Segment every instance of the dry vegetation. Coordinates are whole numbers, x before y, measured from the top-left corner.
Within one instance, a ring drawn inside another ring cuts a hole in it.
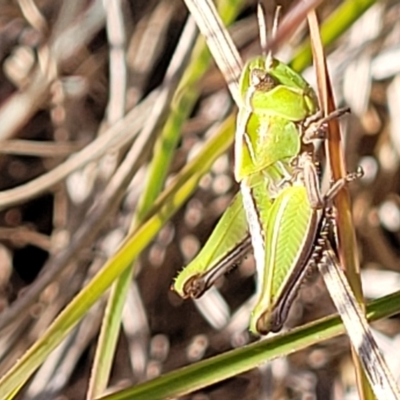
[[[43,332],[66,305],[113,253],[128,229],[146,178],[146,163],[152,156],[153,136],[137,136],[141,126],[149,123],[154,90],[159,88],[183,28],[187,11],[182,1],[118,1],[104,14],[102,2],[63,2],[21,0],[17,2],[0,2],[0,219],[0,329],[0,376],[6,371]],[[195,194],[162,230],[138,261],[136,279],[131,285],[110,383],[113,388],[131,385],[253,340],[247,332],[248,301],[254,291],[253,266],[251,255],[200,303],[201,315],[191,301],[183,301],[170,291],[171,282],[179,269],[191,259],[208,236],[236,189],[231,173],[232,157],[231,152],[218,160],[201,182]],[[342,38],[328,50],[338,103],[350,105],[353,114],[344,118],[348,170],[362,164],[366,176],[351,188],[366,298],[375,298],[399,289],[400,175],[400,4],[394,0],[379,2]],[[207,389],[196,399],[325,398],[333,391],[338,399],[354,384],[347,339],[342,336]],[[106,298],[93,307],[78,327],[26,387],[21,399],[84,398]],[[190,118],[185,124],[169,172],[170,177],[177,173],[205,139],[207,130],[233,107],[226,85],[216,68],[212,67],[201,82],[201,96]],[[288,321],[291,327],[335,312],[321,280],[317,277],[304,285]],[[258,51],[254,9],[252,5],[246,8],[232,32],[244,58]],[[384,351],[395,374],[400,372],[398,345],[400,326],[398,319],[392,318],[373,325],[383,333]],[[134,154],[128,152],[134,140],[143,142]],[[121,171],[122,162],[129,153],[128,170]],[[138,112],[137,105],[145,98]]]

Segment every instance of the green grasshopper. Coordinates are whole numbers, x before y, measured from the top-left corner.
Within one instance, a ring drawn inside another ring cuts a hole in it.
[[[269,226],[273,225],[269,218],[273,203],[285,186],[289,186],[294,172],[293,161],[300,153],[303,130],[303,122],[317,112],[317,104],[314,92],[305,80],[286,65],[273,59],[269,62],[266,57],[257,57],[247,63],[240,81],[243,105],[238,113],[235,147],[235,177],[241,184],[241,190],[223,216],[201,252],[177,277],[174,284],[174,290],[183,297],[198,297],[211,285],[220,274],[225,272],[226,258],[234,258],[236,253],[241,253],[239,246],[247,248],[249,243],[249,231],[256,256],[259,282],[264,281],[265,245],[264,234]],[[281,271],[282,277],[288,273]]]
[[[273,58],[269,55],[253,58],[246,65],[240,79],[241,106],[238,114],[235,141],[235,158],[234,175],[240,186],[240,191],[221,218],[215,229],[199,254],[176,278],[173,288],[180,296],[196,298],[202,294],[252,245],[256,261],[257,275],[257,302],[250,319],[250,331],[261,334],[280,330],[287,316],[289,308],[295,297],[299,283],[313,252],[314,245],[324,218],[325,204],[338,185],[334,185],[327,196],[321,197],[313,156],[303,152],[302,145],[309,142],[317,135],[306,128],[318,113],[318,105],[315,93],[307,82],[287,65]]]

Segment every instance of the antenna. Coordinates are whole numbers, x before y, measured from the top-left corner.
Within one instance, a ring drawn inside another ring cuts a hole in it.
[[[272,32],[272,39],[275,39],[276,35],[277,35],[278,25],[281,8],[281,6],[277,6],[275,12],[273,21]],[[270,50],[267,55],[266,58],[266,68],[268,69],[272,68],[273,59],[272,54],[272,50]]]
[[[267,46],[267,31],[266,26],[265,11],[262,4],[261,5],[261,1],[258,1],[257,10],[257,17],[259,28],[260,43],[263,56],[267,56],[266,52]]]
[[[274,17],[273,21],[272,34],[272,39],[275,39],[277,34],[279,18],[281,9],[281,7],[279,4],[276,8]]]
[[[265,67],[267,70],[272,68],[272,63],[273,61],[271,49],[267,54],[267,37],[266,20],[265,11],[261,1],[258,1],[257,12],[257,16],[259,28],[259,32],[262,55],[266,57]],[[281,6],[277,6],[276,9],[273,21],[272,32],[272,40],[276,37]]]

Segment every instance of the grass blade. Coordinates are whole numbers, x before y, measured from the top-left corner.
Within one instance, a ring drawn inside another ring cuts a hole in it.
[[[203,39],[198,39],[193,48],[193,42],[187,38],[194,35],[193,19],[189,19],[182,35],[182,42],[181,47],[185,47],[185,53],[189,49],[193,49],[190,63],[172,99],[167,102],[171,111],[168,118],[154,147],[153,155],[146,179],[147,184],[141,196],[136,213],[131,224],[130,232],[134,231],[146,218],[162,188],[179,139],[182,125],[189,116],[200,94],[201,89],[198,84],[199,79],[203,76],[209,66],[211,58]],[[96,353],[92,374],[90,387],[87,396],[92,398],[101,394],[104,390],[107,384],[113,358],[112,355],[116,346],[123,307],[135,266],[123,272],[113,287],[108,303]],[[229,25],[237,14],[239,9],[238,4],[235,8],[231,2],[219,1],[220,12],[225,16],[224,23]],[[176,56],[172,61],[165,78],[166,83],[177,79],[172,76],[175,70],[181,71],[185,66],[184,60],[180,59],[182,51],[178,46]],[[156,113],[162,107],[155,105],[154,109]],[[156,129],[156,123],[152,122],[152,129]],[[226,17],[226,10],[230,11]]]
[[[107,304],[92,369],[87,396],[88,400],[102,394],[107,386],[120,330],[122,313],[128,291],[134,271],[134,266],[125,270],[114,284]],[[174,144],[179,136],[180,128],[173,133],[176,138],[165,138],[164,130],[155,146],[159,151],[155,151],[150,169],[147,185],[143,193],[131,225],[130,232],[136,230],[145,219],[145,215],[149,211],[161,189],[171,159],[175,149]],[[171,97],[177,88],[179,80],[186,67],[188,59],[186,55],[193,47],[196,35],[196,31],[193,20],[189,19],[183,34],[181,43],[177,48],[175,56],[171,61],[171,65],[166,75],[164,87],[169,89],[158,97],[147,125],[144,129],[154,131],[169,108],[170,103],[177,103]],[[170,119],[176,117],[176,113],[169,113]],[[162,145],[166,142],[170,142],[170,146]],[[160,161],[163,168],[160,168]]]

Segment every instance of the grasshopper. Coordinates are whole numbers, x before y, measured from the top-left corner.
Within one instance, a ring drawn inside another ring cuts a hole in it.
[[[255,255],[257,274],[257,301],[250,320],[250,331],[261,334],[280,330],[285,320],[308,262],[313,254],[314,243],[320,232],[328,199],[342,183],[333,185],[327,196],[321,196],[313,156],[303,151],[303,146],[319,135],[320,129],[308,130],[311,121],[316,121],[317,126],[321,126],[316,95],[308,83],[287,65],[272,57],[270,53],[255,58],[247,62],[240,79],[241,106],[238,113],[235,138],[235,154],[234,177],[240,185],[240,190],[222,217],[205,245],[196,258],[179,273],[172,288],[182,297],[197,298],[214,283],[216,279],[220,276],[252,246]]]

